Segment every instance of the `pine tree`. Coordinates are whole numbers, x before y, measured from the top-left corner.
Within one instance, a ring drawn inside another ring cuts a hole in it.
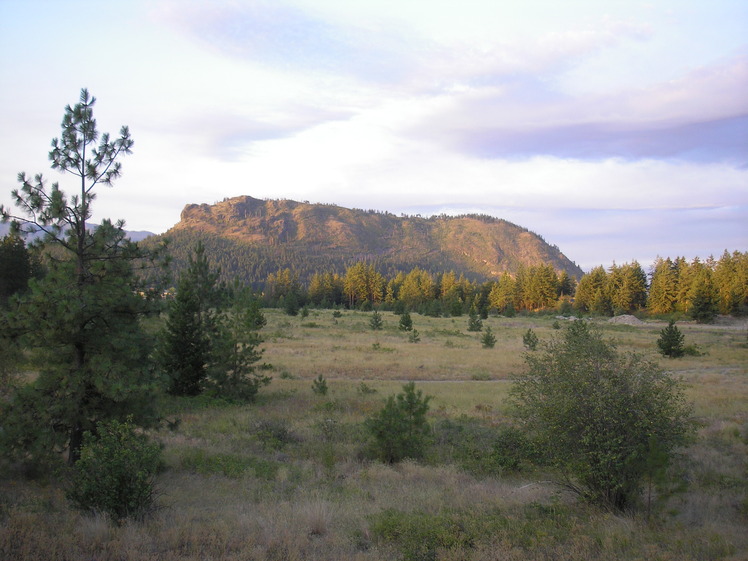
[[[375,310],[371,316],[369,324],[372,330],[381,330],[383,326],[383,320],[381,314]]]
[[[662,330],[659,338],[657,344],[660,353],[667,357],[674,358],[682,357],[684,354],[684,336],[676,326],[674,320],[670,320],[668,326]]]
[[[647,302],[647,309],[650,314],[669,314],[675,311],[678,294],[678,284],[677,269],[671,260],[658,258],[654,266],[652,273],[650,287]]]
[[[467,330],[473,332],[478,332],[482,331],[482,322],[474,305],[470,310],[468,320],[468,325]]]
[[[0,242],[0,306],[4,306],[12,295],[26,290],[33,273],[32,259],[22,237],[16,233],[5,236]]]
[[[219,328],[218,307],[221,301],[220,288],[217,284],[219,273],[210,269],[203,244],[199,241],[193,254],[189,255],[189,266],[180,276],[175,296],[168,306],[168,318],[162,333],[157,357],[161,366],[171,380],[169,392],[175,395],[195,396],[203,391],[212,359],[214,343]]]
[[[105,220],[94,230],[89,228],[94,189],[98,184],[109,185],[121,174],[120,156],[130,153],[133,143],[127,127],[122,127],[119,138],[113,139],[106,133],[100,137],[93,114],[94,99],[84,88],[77,105],[65,108],[61,138],[52,140],[51,168],[76,176],[80,182],[78,193],[69,197],[55,182],[49,189],[41,173],[32,179],[21,172],[18,177],[21,187],[13,192],[15,202],[25,216],[12,215],[9,209],[1,208],[3,221],[12,220],[12,232],[41,232],[44,250],[55,253],[45,277],[30,282],[30,289],[2,319],[0,329],[2,336],[20,338],[27,348],[36,350],[39,367],[36,382],[21,388],[3,413],[3,425],[0,438],[7,452],[38,462],[67,449],[70,465],[78,460],[84,432],[95,431],[99,421],[132,417],[134,423],[144,425],[155,420],[154,400],[156,381],[149,357],[152,345],[150,337],[143,331],[140,320],[145,315],[154,312],[153,292],[141,286],[135,272],[136,264],[150,264],[147,254],[125,237],[124,223]]]
[[[405,312],[401,315],[398,327],[400,331],[411,331],[413,328],[413,322],[409,312]]]
[[[483,348],[493,348],[497,340],[490,327],[487,327],[481,339],[481,341]]]

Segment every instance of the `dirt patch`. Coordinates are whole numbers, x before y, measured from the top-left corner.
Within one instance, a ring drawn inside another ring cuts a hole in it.
[[[609,323],[629,325],[644,325],[644,323],[633,315],[629,315],[625,314],[627,315],[622,315],[614,317],[609,320]]]

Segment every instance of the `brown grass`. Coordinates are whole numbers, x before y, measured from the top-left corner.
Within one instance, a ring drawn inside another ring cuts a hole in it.
[[[178,431],[161,430],[152,435],[163,443],[167,468],[158,478],[159,508],[146,520],[113,527],[102,515],[83,515],[71,510],[65,499],[62,482],[33,483],[8,475],[0,480],[0,560],[291,560],[314,559],[363,561],[420,557],[408,542],[385,540],[371,531],[374,519],[391,509],[418,516],[453,516],[465,527],[495,524],[475,541],[421,552],[423,559],[484,561],[546,559],[575,560],[736,560],[748,558],[746,478],[748,451],[748,354],[744,331],[685,325],[686,344],[696,344],[706,355],[666,361],[655,352],[655,341],[664,322],[640,326],[602,325],[622,350],[637,350],[685,379],[699,425],[697,439],[674,465],[673,480],[687,482],[687,488],[662,501],[649,519],[642,511],[619,517],[579,502],[550,482],[552,476],[537,469],[502,477],[475,476],[455,465],[406,462],[392,467],[364,459],[361,421],[379,408],[386,396],[398,391],[405,380],[418,380],[417,387],[432,396],[430,417],[433,422],[465,415],[490,425],[502,422],[507,414],[504,398],[511,384],[509,377],[523,367],[522,333],[531,327],[542,340],[554,334],[553,318],[488,319],[498,341],[495,349],[483,349],[475,334],[467,333],[467,318],[441,319],[412,316],[422,342],[407,343],[407,335],[397,331],[397,316],[385,313],[385,330],[376,333],[368,328],[368,313],[347,312],[335,323],[330,311],[314,312],[305,320],[269,311],[265,360],[273,364],[273,382],[254,405],[201,407],[182,402]],[[262,440],[257,430],[262,421],[286,429],[287,441]],[[321,373],[329,381],[329,395],[313,394],[310,383]]]

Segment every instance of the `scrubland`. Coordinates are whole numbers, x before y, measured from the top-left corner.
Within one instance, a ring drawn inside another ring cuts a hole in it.
[[[665,359],[656,353],[656,341],[664,322],[624,325],[599,322],[621,350],[642,353],[684,379],[698,425],[695,441],[677,455],[665,486],[654,492],[652,505],[621,515],[581,502],[556,484],[554,473],[528,463],[515,473],[492,468],[479,447],[466,454],[465,442],[482,443],[489,432],[511,422],[505,401],[512,375],[524,369],[522,335],[530,327],[543,341],[565,322],[549,316],[484,319],[498,339],[495,348],[483,349],[478,334],[467,331],[467,317],[433,318],[412,314],[421,341],[413,343],[397,327],[399,317],[385,311],[383,330],[370,330],[368,313],[346,311],[336,318],[330,310],[313,311],[303,319],[267,309],[264,348],[273,381],[252,405],[234,405],[206,398],[165,400],[166,424],[151,436],[163,444],[164,468],[156,482],[159,497],[156,510],[142,520],[114,524],[103,516],[77,513],[66,502],[63,477],[32,482],[12,473],[0,478],[0,558],[51,560],[304,560],[599,560],[738,560],[748,558],[748,342],[745,322],[711,326],[678,323],[687,340],[698,352],[680,359]],[[408,380],[432,398],[429,417],[435,440],[424,461],[385,465],[368,458],[363,422]],[[330,388],[325,396],[312,391],[312,381],[321,374]]]

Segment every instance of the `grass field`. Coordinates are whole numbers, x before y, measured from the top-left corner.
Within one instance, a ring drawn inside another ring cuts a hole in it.
[[[170,400],[168,418],[181,420],[176,430],[163,429],[152,436],[163,443],[166,467],[158,479],[158,509],[144,521],[112,525],[102,516],[84,515],[69,509],[61,481],[30,482],[9,476],[0,479],[0,558],[40,560],[311,560],[632,560],[748,560],[748,334],[745,323],[709,326],[678,324],[688,343],[702,354],[669,361],[656,353],[656,340],[665,322],[624,325],[599,321],[606,335],[618,342],[620,349],[640,352],[684,378],[699,426],[697,440],[680,454],[672,473],[681,490],[660,500],[650,517],[642,510],[621,517],[580,502],[553,484],[553,474],[529,465],[517,473],[487,472],[481,458],[465,458],[456,453],[461,442],[445,438],[447,428],[459,425],[465,438],[475,438],[508,421],[505,399],[513,375],[524,368],[522,334],[531,327],[541,341],[557,333],[552,317],[490,318],[484,322],[498,338],[495,348],[483,349],[478,334],[467,332],[467,318],[412,317],[421,341],[412,344],[397,328],[398,316],[385,312],[382,331],[370,330],[368,313],[346,311],[336,319],[331,311],[312,311],[307,318],[290,317],[268,309],[264,360],[272,365],[273,380],[254,405],[229,405],[203,400]],[[424,461],[389,466],[367,459],[362,421],[410,379],[432,399],[429,417],[436,440]],[[312,380],[322,374],[330,389],[325,397],[312,392]]]

